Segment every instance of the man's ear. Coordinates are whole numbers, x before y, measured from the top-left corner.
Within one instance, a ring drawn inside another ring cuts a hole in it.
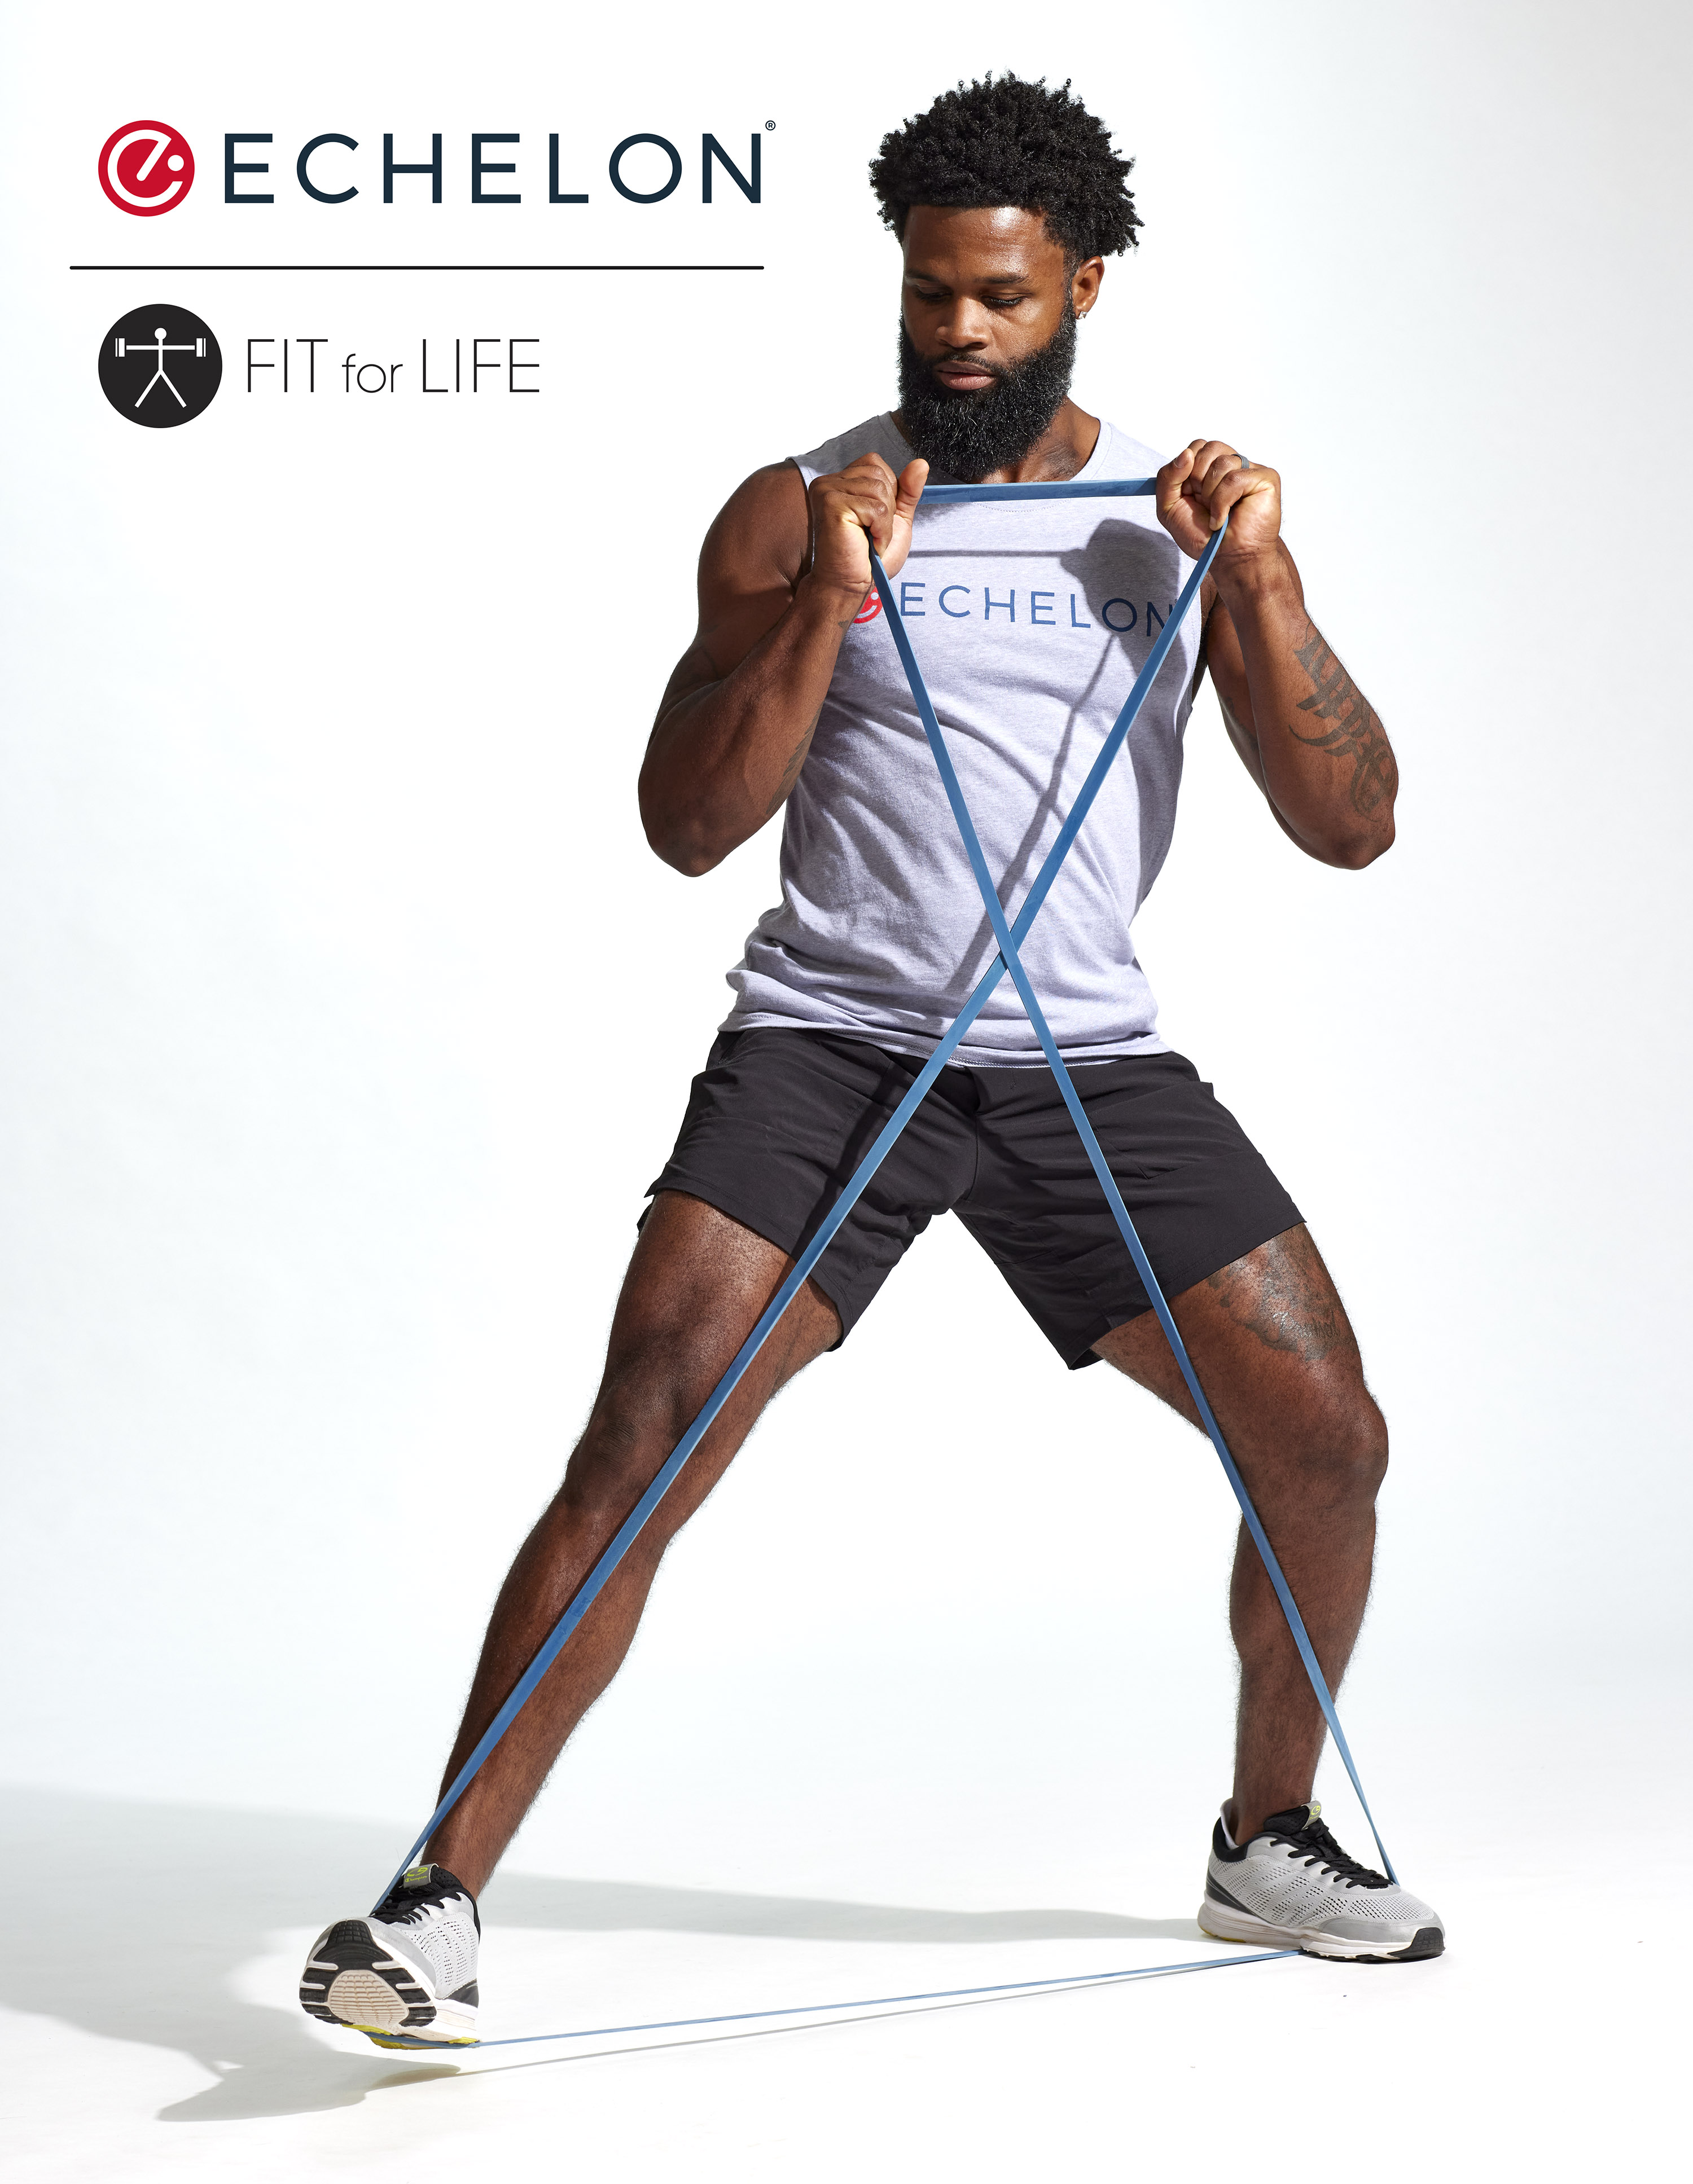
[[[1070,298],[1073,309],[1078,317],[1085,317],[1097,301],[1105,270],[1104,259],[1097,255],[1081,261],[1070,277]]]

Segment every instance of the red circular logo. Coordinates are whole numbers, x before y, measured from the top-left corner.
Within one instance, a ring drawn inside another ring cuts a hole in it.
[[[152,216],[170,209],[184,199],[193,181],[194,164],[191,147],[179,131],[163,123],[142,120],[123,125],[109,137],[99,155],[99,181],[109,200],[120,209],[137,216]]]
[[[873,621],[881,613],[881,601],[880,594],[875,589],[872,588],[854,619],[855,625],[862,625]]]

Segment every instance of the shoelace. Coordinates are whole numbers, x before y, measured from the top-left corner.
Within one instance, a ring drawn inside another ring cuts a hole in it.
[[[1350,1857],[1338,1846],[1325,1823],[1317,1819],[1293,1834],[1273,1833],[1271,1841],[1288,1844],[1309,1852],[1303,1861],[1305,1865],[1316,1865],[1334,1871],[1349,1886],[1385,1888],[1394,1885],[1387,1877]]]
[[[444,1893],[419,1893],[395,1889],[371,1915],[384,1924],[429,1924],[431,1914],[444,1917],[448,1896]]]

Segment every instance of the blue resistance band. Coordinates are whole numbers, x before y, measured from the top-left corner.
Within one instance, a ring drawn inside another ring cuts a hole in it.
[[[612,2036],[800,2016],[827,2017],[840,2012],[971,2000],[993,1995],[1007,1997],[1038,1992],[1070,1991],[1149,1977],[1196,1972],[1299,1955],[1299,1951],[1284,1949],[1232,1955],[1159,1966],[1132,1968],[1043,1979],[764,2010],[735,2013],[534,2035],[455,2042],[431,2042],[403,2033],[384,2035],[378,2044],[440,2053],[459,2046],[483,2048]]]
[[[1226,532],[1226,520],[1205,546],[1107,736],[1014,922],[1006,921],[885,571],[872,549],[873,576],[993,928],[999,952],[904,1095],[696,1416],[601,1555],[458,1773],[372,1909],[377,1911],[462,1795],[584,1617],[721,1410],[1008,970],[1028,1014],[1266,1568],[1390,1879],[1397,1879],[1376,1825],[1327,1685],[1293,1598],[1201,1387],[1169,1308],[1028,981],[1019,952],[1181,629]],[[926,505],[1022,499],[1151,496],[1156,482],[1149,479],[1072,483],[928,488],[922,497]],[[1147,1974],[1189,1967],[1147,1967]]]

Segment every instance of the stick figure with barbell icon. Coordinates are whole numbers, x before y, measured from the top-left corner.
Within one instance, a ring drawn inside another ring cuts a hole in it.
[[[126,342],[124,336],[115,337],[115,354],[120,360],[131,353],[153,353],[155,357],[155,371],[132,406],[138,410],[155,386],[162,382],[184,410],[188,406],[166,371],[163,362],[165,354],[181,351],[204,359],[208,350],[204,337],[181,343],[168,343],[165,327],[157,326],[152,343]]]

